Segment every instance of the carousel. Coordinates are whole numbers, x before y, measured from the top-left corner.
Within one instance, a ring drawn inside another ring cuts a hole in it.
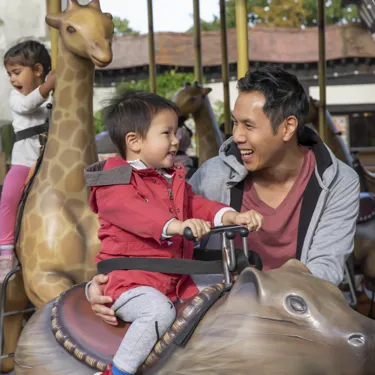
[[[59,0],[50,0],[46,22],[51,27],[53,65],[57,73],[57,83],[49,123],[49,128],[40,157],[27,183],[19,210],[16,232],[19,265],[8,274],[1,287],[0,320],[0,363],[2,372],[14,371],[18,375],[58,375],[67,374],[90,375],[106,369],[130,324],[122,321],[116,328],[106,324],[94,314],[85,296],[85,285],[97,272],[94,258],[101,247],[97,236],[99,225],[97,217],[88,207],[89,190],[84,180],[83,170],[98,160],[93,123],[93,102],[94,68],[108,65],[112,60],[111,41],[114,27],[111,14],[102,12],[99,0],[93,0],[86,5],[80,5],[77,0],[68,0],[67,9],[62,12]],[[263,272],[261,261],[247,246],[248,231],[238,226],[211,228],[222,236],[222,250],[208,256],[198,254],[192,264],[181,263],[180,270],[184,268],[186,274],[203,273],[224,273],[223,283],[210,286],[191,299],[176,305],[177,317],[169,331],[161,338],[137,373],[142,374],[275,374],[347,374],[356,375],[375,374],[374,348],[375,322],[360,310],[355,281],[357,274],[363,275],[363,283],[368,291],[375,294],[375,175],[363,167],[357,154],[351,154],[326,107],[324,2],[319,0],[319,72],[320,102],[311,99],[308,121],[338,158],[356,170],[361,180],[360,212],[358,217],[354,253],[345,264],[345,282],[350,300],[344,298],[342,291],[329,282],[315,278],[303,264],[293,259],[278,269]],[[209,88],[202,86],[202,66],[199,18],[199,0],[194,0],[195,83],[186,83],[175,95],[174,100],[183,115],[194,117],[199,143],[199,163],[217,155],[222,139],[208,98]],[[245,0],[236,0],[238,59],[238,78],[244,77],[249,65],[247,12]],[[225,0],[220,0],[222,73],[224,91],[225,133],[231,134],[226,27]],[[155,45],[153,29],[152,0],[148,0],[149,29],[150,89],[156,93]],[[238,231],[242,239],[242,248],[236,250],[232,240]],[[67,26],[76,29],[74,38],[70,37]],[[186,240],[194,240],[190,231],[185,231]]]

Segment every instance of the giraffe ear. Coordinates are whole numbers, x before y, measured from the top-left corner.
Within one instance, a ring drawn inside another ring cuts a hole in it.
[[[203,96],[207,96],[212,90],[211,88],[202,88],[202,94]]]
[[[78,7],[79,6],[79,2],[78,4],[77,0],[67,0],[67,6],[66,10],[68,11]]]
[[[60,14],[56,13],[52,14],[50,14],[45,17],[46,23],[50,26],[54,28],[59,29],[61,22]]]
[[[111,20],[113,19],[113,17],[111,13],[102,13]]]
[[[91,8],[92,7],[96,9],[101,10],[101,9],[100,5],[99,0],[93,0],[88,4]]]

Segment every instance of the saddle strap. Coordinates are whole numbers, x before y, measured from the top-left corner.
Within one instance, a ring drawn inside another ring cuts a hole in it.
[[[48,121],[43,124],[31,127],[20,131],[15,134],[15,142],[17,142],[31,137],[48,131],[49,125]]]
[[[199,323],[203,318],[209,309],[222,297],[231,289],[231,285],[221,290],[217,290],[213,295],[212,293],[209,303],[206,303],[204,306],[194,317],[178,335],[175,339],[173,343],[175,345],[182,347],[186,346],[187,343],[191,337]]]

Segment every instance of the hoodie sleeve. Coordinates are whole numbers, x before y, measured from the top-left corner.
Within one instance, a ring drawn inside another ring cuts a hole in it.
[[[99,213],[99,218],[106,221],[119,228],[144,238],[152,238],[160,244],[161,242],[163,228],[166,222],[174,218],[172,214],[143,198],[132,185],[114,185],[110,186],[93,187],[90,198],[90,205],[94,212]]]
[[[342,282],[344,273],[344,266],[348,256],[352,253],[354,246],[354,237],[356,229],[356,222],[358,215],[360,186],[359,179],[353,170],[349,175],[347,175],[338,182],[331,188],[321,217],[316,227],[309,250],[308,248],[306,265],[310,270],[314,276],[327,280],[338,286]]]

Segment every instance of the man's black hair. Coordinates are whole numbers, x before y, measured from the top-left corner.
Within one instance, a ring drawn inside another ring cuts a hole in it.
[[[140,134],[143,137],[145,137],[153,119],[161,110],[169,110],[175,112],[178,117],[178,106],[169,100],[153,93],[139,91],[127,90],[121,92],[111,100],[107,106],[103,111],[104,122],[112,141],[123,158],[126,158],[126,153],[125,138],[128,133],[133,132]]]
[[[244,77],[239,80],[237,86],[240,93],[257,91],[262,93],[265,98],[265,103],[263,109],[264,112],[269,119],[274,132],[276,133],[281,123],[289,116],[294,116],[298,119],[297,137],[299,140],[304,128],[304,122],[309,110],[309,101],[304,89],[295,75],[291,74],[276,66],[272,65],[260,68],[252,72],[248,71]]]
[[[5,53],[3,62],[5,66],[9,64],[19,64],[34,69],[36,64],[41,64],[43,67],[43,80],[51,70],[51,58],[45,46],[41,43],[37,41],[31,40],[26,40],[28,41],[21,42],[12,47]]]

